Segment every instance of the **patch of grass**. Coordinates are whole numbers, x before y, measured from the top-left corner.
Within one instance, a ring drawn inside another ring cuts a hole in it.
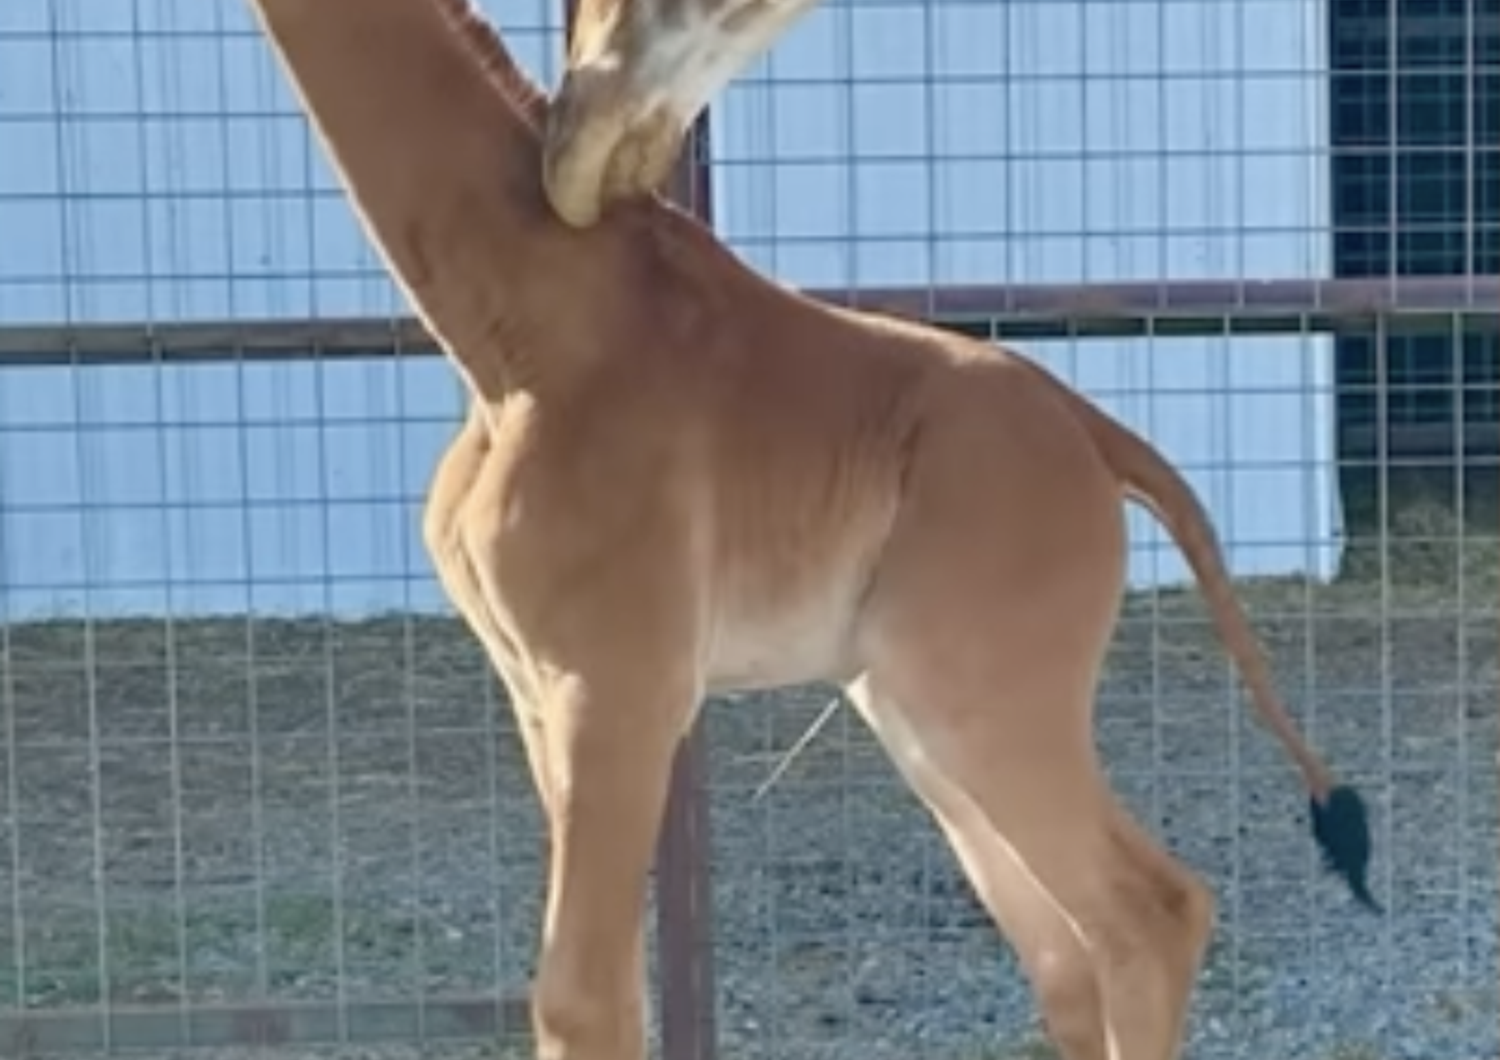
[[[1016,1043],[998,1046],[993,1051],[987,1050],[980,1053],[973,1060],[1060,1060],[1060,1055],[1048,1039],[1038,1036],[1033,1036]]]
[[[1338,1044],[1321,1060],[1388,1060],[1387,1055],[1374,1047],[1363,1043]]]
[[[190,995],[212,990],[251,993],[257,944],[253,906],[245,898],[190,909],[180,930],[177,911],[159,903],[107,910],[108,993],[116,1003],[148,1003],[174,1000],[181,994],[185,974]],[[418,928],[408,916],[346,900],[341,924],[331,894],[285,891],[265,896],[264,937],[268,983],[273,992],[297,991],[311,980],[326,978],[331,985],[336,975],[336,951],[341,931],[345,961],[406,970],[415,989],[415,939]],[[60,939],[44,925],[35,925],[29,948],[25,994],[28,1008],[48,1008],[97,1001],[106,985],[99,962],[98,929],[94,914],[78,911],[69,916],[67,938]],[[21,986],[12,961],[0,962],[0,997],[15,997]],[[37,967],[35,948],[44,945],[62,957]],[[182,968],[178,949],[180,932],[188,966]]]
[[[1060,1055],[1050,1042],[1045,1038],[1033,1036],[1016,1043],[996,1046],[992,1049],[982,1049],[976,1053],[967,1053],[953,1056],[950,1060],[1061,1060]],[[1330,1051],[1314,1057],[1310,1056],[1304,1060],[1388,1060],[1388,1055],[1364,1043],[1342,1043],[1332,1047]],[[504,1060],[522,1060],[523,1054],[505,1054]]]
[[[1040,1037],[1033,1037],[1014,1044],[999,1046],[992,1050],[984,1050],[976,1054],[954,1057],[953,1060],[1060,1060],[1060,1055],[1048,1040]],[[1364,1043],[1336,1044],[1330,1051],[1317,1057],[1309,1057],[1305,1060],[1389,1060],[1386,1054]]]

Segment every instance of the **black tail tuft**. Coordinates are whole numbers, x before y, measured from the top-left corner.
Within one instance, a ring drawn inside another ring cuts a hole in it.
[[[1322,852],[1325,867],[1343,878],[1356,899],[1377,914],[1383,910],[1368,890],[1366,875],[1371,853],[1371,841],[1366,807],[1360,795],[1350,786],[1338,786],[1330,790],[1325,804],[1310,801],[1312,832]]]

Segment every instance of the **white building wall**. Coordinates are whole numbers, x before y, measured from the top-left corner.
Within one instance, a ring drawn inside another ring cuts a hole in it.
[[[1319,12],[1304,0],[1090,4],[945,0],[923,5],[827,0],[715,110],[716,210],[721,230],[748,261],[797,285],[976,283],[1326,274],[1324,166],[1308,153],[1322,141]],[[420,496],[461,407],[453,374],[438,360],[0,369],[0,612],[12,619],[65,612],[370,611],[443,608],[417,533]],[[404,310],[352,217],[241,0],[9,0],[0,6],[0,324],[390,315]],[[1242,573],[1325,572],[1333,555],[1331,354],[1325,339],[1028,345],[1026,349],[1158,440],[1204,491]],[[551,0],[488,1],[521,62],[548,84],[555,78],[558,7]],[[1134,581],[1177,581],[1185,575],[1175,551],[1151,547],[1156,529],[1138,517]],[[1242,67],[1258,72],[1244,85],[1223,75]]]

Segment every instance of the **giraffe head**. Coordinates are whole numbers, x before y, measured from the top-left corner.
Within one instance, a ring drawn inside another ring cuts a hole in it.
[[[563,221],[578,228],[592,225],[611,202],[659,191],[671,173],[689,128],[718,91],[762,54],[815,0],[577,0],[565,75],[553,99],[545,132],[544,185],[550,204]]]

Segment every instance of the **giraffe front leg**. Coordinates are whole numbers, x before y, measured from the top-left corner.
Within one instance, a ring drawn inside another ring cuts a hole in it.
[[[642,679],[604,680],[572,675],[543,684],[536,704],[517,704],[539,720],[540,755],[550,770],[549,822],[551,841],[547,905],[532,1001],[538,1060],[645,1060],[644,919],[649,872],[669,784],[674,751],[700,697],[696,688]]]

